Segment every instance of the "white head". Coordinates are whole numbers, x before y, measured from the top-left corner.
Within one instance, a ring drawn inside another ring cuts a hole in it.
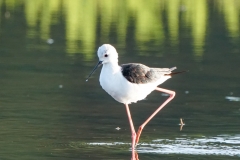
[[[90,78],[90,77],[101,64],[111,63],[115,65],[118,65],[118,54],[116,50],[112,45],[108,44],[102,44],[104,45],[100,46],[97,52],[99,59],[99,61],[92,71],[89,75],[87,79],[86,81],[88,81],[88,78]]]
[[[111,62],[113,63],[117,63],[118,61],[118,54],[116,50],[112,45],[108,44],[102,44],[104,45],[100,46],[97,52],[99,59],[99,61],[102,61],[102,64]]]

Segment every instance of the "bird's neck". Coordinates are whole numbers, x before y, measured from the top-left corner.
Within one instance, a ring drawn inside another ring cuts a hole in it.
[[[109,62],[111,63],[107,63],[103,65],[103,69],[105,70],[105,69],[113,73],[115,73],[119,71],[120,67],[117,62],[112,63],[114,62]]]

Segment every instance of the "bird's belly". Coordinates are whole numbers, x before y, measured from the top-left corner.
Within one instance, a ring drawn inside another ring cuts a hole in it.
[[[103,89],[117,101],[121,103],[128,104],[134,102],[134,103],[145,98],[149,94],[156,88],[156,84],[139,84],[131,83],[124,78],[125,77],[121,77],[114,79],[116,78],[102,79],[100,77],[100,83]]]

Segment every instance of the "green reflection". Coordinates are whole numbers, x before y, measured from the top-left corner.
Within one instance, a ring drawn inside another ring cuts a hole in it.
[[[92,59],[95,51],[96,28],[97,20],[97,16],[96,11],[97,5],[95,1],[91,0],[87,1],[72,0],[70,1],[64,1],[63,5],[65,9],[64,11],[66,16],[66,41],[67,39],[66,46],[66,50],[70,55],[78,53],[83,53],[86,59]]]
[[[219,3],[220,4],[219,6],[220,10],[223,14],[226,24],[229,34],[230,37],[235,37],[233,38],[239,37],[239,17],[240,11],[239,13],[240,5],[240,1],[232,0],[220,0]]]
[[[136,42],[137,42],[140,49],[140,54],[149,55],[149,52],[145,51],[150,47],[148,45],[153,43],[154,44],[160,46],[162,46],[164,37],[163,24],[162,18],[163,6],[162,1],[149,1],[153,3],[147,3],[143,0],[136,3],[138,4],[135,9],[134,12],[136,30],[135,33]]]
[[[192,27],[193,43],[195,56],[197,60],[201,60],[203,55],[205,42],[206,33],[207,23],[207,0],[196,0],[194,4],[194,12],[192,18]]]
[[[7,0],[5,1],[4,1],[6,5],[6,10],[9,11],[14,11],[15,9],[15,7],[19,6],[22,2],[22,0]]]
[[[172,45],[175,46],[178,44],[179,28],[179,16],[180,4],[180,0],[167,0],[166,2],[167,6],[167,10],[168,16],[167,14],[168,18],[168,22],[169,34],[169,38]]]
[[[206,33],[207,25],[207,17],[208,13],[207,6],[208,5],[206,0],[199,0],[195,1],[189,0],[183,0],[182,2],[182,6],[181,8],[183,12],[182,19],[183,22],[186,27],[187,28],[188,28],[191,33],[193,41],[192,43],[193,45],[193,50],[195,55],[195,59],[199,62],[202,58],[204,52],[205,42]]]
[[[26,35],[29,39],[38,38],[45,41],[49,38],[51,38],[52,26],[59,23],[60,19],[64,20],[66,28],[66,51],[69,55],[73,55],[77,53],[83,54],[86,60],[91,60],[95,54],[95,45],[97,38],[102,43],[116,43],[120,46],[124,46],[128,37],[129,24],[134,27],[133,33],[133,37],[140,49],[140,54],[146,55],[150,54],[146,50],[149,46],[149,44],[162,49],[168,40],[173,49],[179,47],[179,30],[184,26],[191,35],[194,54],[197,60],[201,60],[204,52],[206,35],[209,18],[208,7],[211,3],[206,0],[151,0],[147,2],[143,0],[125,0],[121,1],[103,0],[98,1],[92,0],[73,0],[69,1],[55,0],[8,0],[6,1],[0,1],[0,4],[5,3],[7,11],[13,11],[24,6],[26,20],[28,27]],[[218,0],[213,2],[216,4],[223,15],[230,37],[234,38],[239,37],[239,14],[240,2],[235,0]],[[116,42],[110,39],[112,31],[115,31],[115,36]]]

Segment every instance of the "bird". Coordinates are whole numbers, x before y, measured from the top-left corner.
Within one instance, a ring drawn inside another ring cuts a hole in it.
[[[140,63],[130,63],[119,65],[118,62],[118,54],[116,50],[112,45],[108,44],[104,44],[99,47],[97,53],[99,61],[93,69],[89,75],[86,80],[87,81],[99,66],[102,65],[99,81],[102,88],[117,101],[125,105],[131,131],[132,145],[132,157],[134,157],[134,153],[135,147],[138,143],[141,134],[143,129],[150,120],[168,103],[175,97],[176,92],[170,90],[158,87],[161,84],[167,80],[173,75],[184,72],[186,71],[177,72],[173,72],[177,67],[165,68],[152,68]],[[166,93],[170,95],[166,101],[159,106],[139,128],[137,132],[135,130],[132,119],[129,107],[129,104],[145,99],[153,90]]]

